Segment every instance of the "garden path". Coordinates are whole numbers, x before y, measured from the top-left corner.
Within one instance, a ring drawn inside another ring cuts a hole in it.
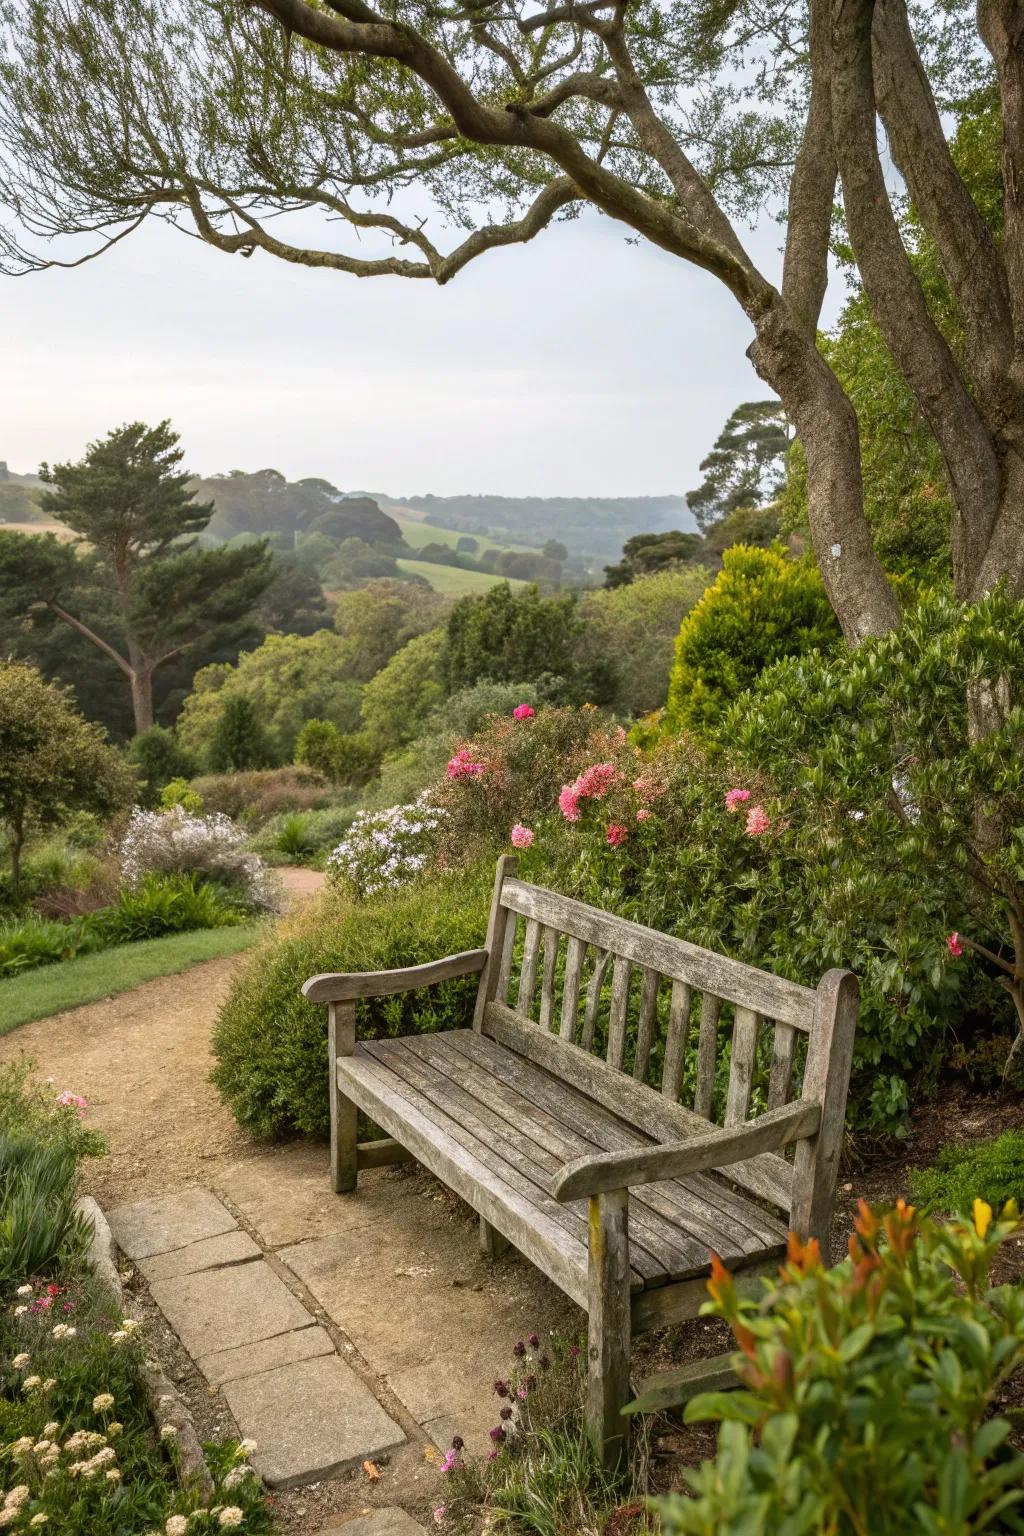
[[[304,1333],[295,1351],[317,1348],[283,1383],[300,1407],[303,1387],[348,1408],[364,1443],[343,1455],[321,1445],[308,1483],[275,1494],[287,1531],[306,1536],[353,1521],[348,1536],[413,1536],[401,1507],[424,1519],[438,1498],[437,1454],[458,1431],[472,1448],[483,1448],[497,1412],[491,1384],[509,1365],[511,1344],[534,1329],[579,1329],[582,1316],[535,1270],[513,1252],[490,1264],[478,1251],[476,1218],[415,1165],[366,1172],[354,1196],[334,1197],[329,1188],[326,1149],[304,1144],[258,1147],[241,1133],[209,1083],[211,1030],[242,955],[219,959],[109,999],[23,1026],[0,1040],[0,1062],[28,1055],[39,1074],[88,1097],[90,1123],[106,1137],[108,1154],[85,1168],[85,1187],[119,1223],[118,1210],[158,1200],[171,1208],[218,1210],[211,1250],[186,1226],[171,1231],[165,1246],[175,1256],[159,1261],[160,1240],[134,1259],[129,1287],[166,1367],[189,1402],[202,1437],[234,1430],[236,1416],[266,1423],[266,1409],[243,1384],[260,1378],[207,1379],[186,1349],[203,1358],[212,1352],[209,1336],[190,1335],[190,1320],[202,1295],[217,1301],[207,1326],[245,1354],[267,1338]],[[308,870],[281,872],[294,901],[313,894],[323,880]],[[192,1278],[165,1272],[210,1262]],[[168,1315],[154,1305],[151,1282]],[[260,1308],[278,1308],[268,1323]]]

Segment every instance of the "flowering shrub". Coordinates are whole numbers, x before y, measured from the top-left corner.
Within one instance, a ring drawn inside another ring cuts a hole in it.
[[[239,888],[250,906],[274,910],[278,902],[276,882],[261,858],[246,847],[244,832],[220,812],[199,817],[179,806],[161,813],[136,808],[117,849],[122,874],[130,887],[139,884],[148,873],[194,873]]]
[[[666,1536],[773,1536],[776,1532],[895,1535],[1024,1530],[1024,1457],[1009,1447],[1010,1422],[994,1414],[1002,1385],[1024,1362],[1024,1293],[1016,1286],[989,1289],[988,1276],[999,1247],[1022,1230],[1013,1204],[997,1219],[988,1205],[976,1199],[973,1220],[938,1226],[903,1203],[882,1217],[862,1203],[847,1261],[830,1270],[823,1268],[815,1243],[792,1242],[779,1282],[765,1282],[762,1298],[741,1298],[724,1267],[715,1263],[706,1312],[729,1322],[740,1350],[736,1366],[744,1391],[698,1396],[687,1405],[686,1420],[722,1422],[717,1459],[686,1476],[693,1496],[653,1500]]]
[[[346,836],[327,858],[327,874],[336,884],[348,888],[360,897],[371,896],[407,883],[421,873],[435,857],[444,813],[421,797],[415,806],[395,806],[385,810],[360,812],[356,816]]]

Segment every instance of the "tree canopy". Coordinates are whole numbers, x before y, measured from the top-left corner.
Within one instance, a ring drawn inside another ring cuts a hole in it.
[[[781,486],[784,457],[789,445],[789,436],[784,412],[778,400],[744,402],[731,413],[711,451],[699,465],[705,477],[698,487],[687,493],[688,505],[702,532],[740,508],[759,508],[773,499]]]

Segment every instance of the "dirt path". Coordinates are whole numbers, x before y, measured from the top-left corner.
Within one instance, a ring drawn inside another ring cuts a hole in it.
[[[219,1169],[260,1153],[238,1128],[208,1079],[213,1064],[210,1033],[234,975],[249,959],[244,953],[207,962],[184,973],[157,979],[118,996],[30,1023],[0,1039],[0,1062],[28,1056],[42,1076],[52,1077],[59,1092],[66,1088],[86,1096],[90,1106],[89,1123],[106,1138],[109,1154],[84,1169],[84,1185],[105,1207],[193,1184],[209,1184]],[[308,898],[322,887],[325,877],[314,870],[284,868],[279,872],[292,904]]]

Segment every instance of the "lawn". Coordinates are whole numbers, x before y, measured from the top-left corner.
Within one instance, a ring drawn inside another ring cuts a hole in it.
[[[473,537],[478,543],[480,551],[491,548],[528,553],[539,553],[539,547],[509,541],[505,538],[493,535],[439,527],[389,509],[387,515],[393,518],[399,525],[406,541],[411,547],[420,548],[430,543],[446,544],[454,548],[461,537]]]
[[[420,575],[429,581],[434,590],[445,595],[458,597],[486,592],[500,581],[507,580],[513,589],[524,587],[526,583],[520,580],[491,575],[487,573],[399,558],[397,562],[400,569],[409,574]]]
[[[160,976],[176,974],[206,960],[233,954],[254,944],[263,931],[263,923],[255,922],[239,926],[195,931],[122,945],[53,965],[39,967],[0,981],[0,1036],[23,1024],[123,992]]]

